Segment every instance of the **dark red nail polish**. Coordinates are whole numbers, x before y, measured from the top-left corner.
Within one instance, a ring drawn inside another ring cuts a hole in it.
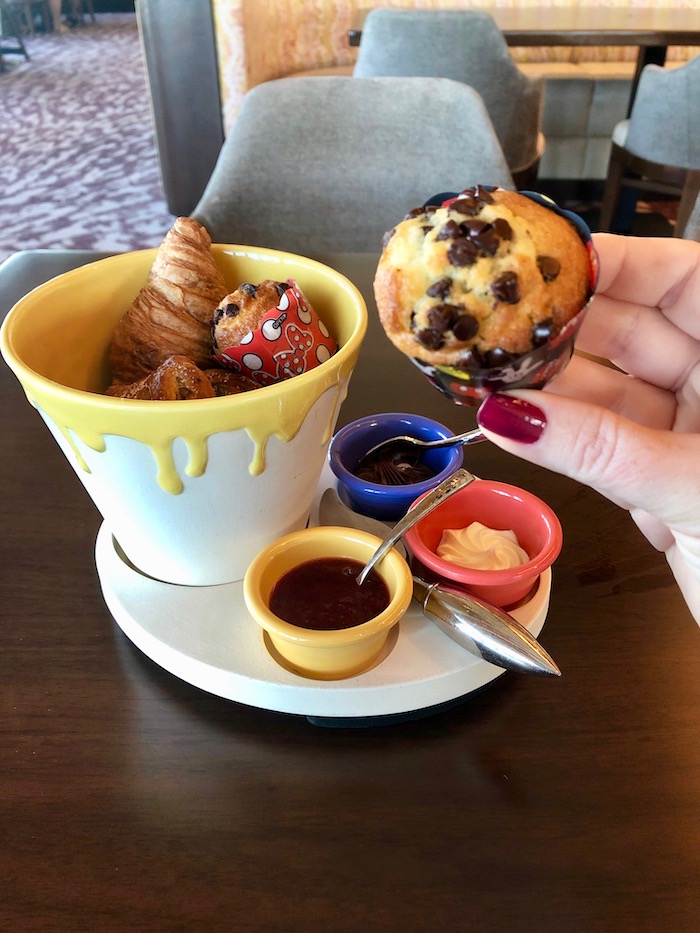
[[[495,394],[488,397],[482,404],[477,414],[477,420],[480,427],[513,441],[528,444],[537,442],[547,424],[545,414],[536,406],[520,398],[504,395]]]

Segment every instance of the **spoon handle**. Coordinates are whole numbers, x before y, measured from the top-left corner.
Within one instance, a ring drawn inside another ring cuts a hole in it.
[[[449,446],[467,446],[487,440],[479,428],[473,430],[459,435],[455,435],[448,438],[424,442],[423,446],[430,449]]]
[[[428,441],[409,435],[401,435],[394,437],[386,438],[373,446],[361,457],[358,465],[364,464],[380,451],[393,445],[403,443],[426,450],[463,446],[467,446],[485,441],[486,439],[481,430],[477,428],[468,432]]]
[[[410,508],[406,514],[394,527],[391,533],[373,555],[357,577],[357,582],[361,585],[365,580],[371,570],[403,535],[406,531],[447,498],[474,481],[476,477],[464,469],[460,469],[436,487],[414,506]]]

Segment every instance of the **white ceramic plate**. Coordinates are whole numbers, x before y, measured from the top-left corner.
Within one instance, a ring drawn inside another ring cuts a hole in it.
[[[259,627],[246,611],[241,582],[207,587],[191,587],[162,583],[140,573],[124,559],[108,528],[102,525],[96,543],[96,564],[106,604],[120,628],[141,651],[167,671],[187,682],[210,693],[254,707],[327,720],[355,720],[413,713],[453,701],[476,691],[504,673],[502,669],[468,654],[427,619],[416,601],[398,625],[382,656],[370,669],[354,677],[337,681],[315,681],[291,672],[274,659]],[[549,603],[551,579],[550,569],[541,578],[536,593],[528,604],[512,613],[536,638],[543,627]]]

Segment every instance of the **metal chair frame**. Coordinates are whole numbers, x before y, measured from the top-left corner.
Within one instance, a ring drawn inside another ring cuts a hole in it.
[[[599,221],[599,230],[629,233],[632,225],[637,191],[654,192],[679,198],[678,214],[673,236],[682,238],[700,192],[700,148],[693,141],[697,119],[695,87],[697,83],[699,62],[692,60],[692,71],[687,64],[671,73],[652,65],[644,69],[630,118],[617,126],[614,132]],[[654,154],[655,145],[665,149],[661,154],[668,159],[664,163],[648,157]],[[679,101],[680,117],[671,110],[663,108],[675,99]],[[648,139],[644,132],[644,119],[651,122]],[[674,152],[677,159],[683,158],[686,164],[673,164]],[[690,106],[690,112],[683,110],[683,106]]]

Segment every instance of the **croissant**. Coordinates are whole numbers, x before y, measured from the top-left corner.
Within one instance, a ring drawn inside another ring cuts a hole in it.
[[[186,356],[200,366],[209,364],[211,355],[211,322],[214,309],[227,291],[223,275],[216,265],[211,249],[211,240],[205,228],[191,218],[179,217],[163,240],[147,281],[115,329],[110,350],[110,362],[114,384],[128,384],[148,376],[171,355]]]
[[[212,368],[204,370],[204,374],[208,379],[217,397],[238,394],[260,388],[260,385],[251,378],[243,374],[236,373],[229,370]]]
[[[114,384],[108,388],[106,394],[123,398],[147,400],[180,400],[215,397],[216,393],[209,379],[192,361],[183,356],[170,356],[156,370],[145,377],[130,384]]]

